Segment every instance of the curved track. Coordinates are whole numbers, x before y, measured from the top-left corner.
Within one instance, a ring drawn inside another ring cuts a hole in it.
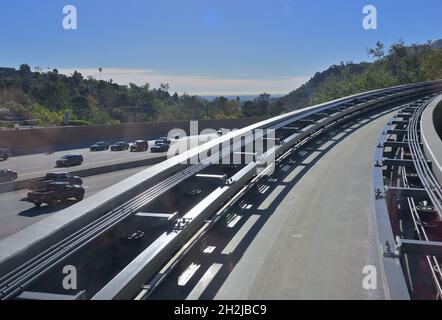
[[[371,197],[372,191],[372,154],[377,142],[377,134],[392,116],[393,112],[371,115],[368,119],[354,121],[342,132],[332,131],[315,144],[311,144],[306,151],[294,155],[278,169],[274,179],[260,186],[244,199],[243,203],[232,209],[231,215],[238,214],[241,218],[233,228],[229,227],[230,219],[219,225],[200,246],[191,252],[149,298],[156,299],[213,299],[384,299],[384,293],[381,285],[375,290],[365,290],[362,285],[364,265],[374,265],[379,271],[379,259],[377,254],[376,225]],[[192,264],[200,266],[184,285],[185,278],[190,276]],[[212,253],[203,253],[207,246],[216,247]],[[228,240],[220,238],[227,233]],[[379,272],[377,282],[381,283]]]

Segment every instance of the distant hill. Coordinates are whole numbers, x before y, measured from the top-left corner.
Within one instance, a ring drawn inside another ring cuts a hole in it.
[[[428,44],[407,46],[402,42],[392,45],[387,51],[381,42],[375,48],[368,51],[376,60],[371,63],[366,62],[358,63],[342,63],[338,65],[334,65],[322,72],[316,73],[307,83],[283,97],[279,101],[282,111],[286,111],[296,109],[365,91],[398,85],[431,80],[442,79],[442,40],[437,40]]]
[[[432,42],[431,47],[434,49],[442,49],[442,39]]]
[[[357,64],[353,63],[347,63],[349,64],[334,65],[325,71],[316,73],[309,81],[297,89],[285,96],[281,98],[285,105],[289,106],[289,109],[295,109],[307,106],[314,102],[317,93],[326,81],[330,79],[339,79],[340,81],[344,81],[351,75],[359,75],[363,73],[369,65],[369,63],[361,63]]]

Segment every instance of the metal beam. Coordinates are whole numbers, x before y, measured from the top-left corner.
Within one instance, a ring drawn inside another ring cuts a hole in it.
[[[409,145],[408,141],[387,141],[382,145],[385,147],[397,147],[395,148],[404,147],[408,147]],[[422,143],[420,143],[418,144],[422,146]]]
[[[396,125],[409,125],[409,121],[401,120],[393,120],[389,122],[389,124]]]
[[[412,114],[408,113],[398,113],[397,116],[398,117],[405,119],[407,119],[411,118]]]
[[[396,239],[396,243],[399,254],[415,254],[433,256],[442,257],[442,242],[416,240],[404,239],[397,237]]]
[[[316,120],[310,119],[300,119],[297,121],[301,122],[312,123],[316,123]]]
[[[142,212],[138,212],[135,216],[139,217],[152,218],[165,219],[163,218],[170,220],[174,217],[177,216],[178,212],[172,213],[173,214],[163,213],[154,213]]]
[[[392,159],[384,158],[382,161],[382,165],[393,166],[412,167],[414,167],[414,161],[410,159]],[[432,166],[431,165],[431,161],[426,160],[428,165]]]
[[[225,174],[221,175],[209,174],[196,174],[195,177],[202,178],[211,178],[216,179],[225,180],[227,179],[227,175]]]
[[[425,189],[423,188],[413,188],[393,187],[387,187],[386,190],[389,194],[393,192],[400,196],[408,197],[412,197],[422,199],[427,199],[428,195]]]
[[[294,127],[286,126],[287,127],[282,127],[279,129],[286,130],[291,130],[296,132],[300,132],[301,130],[302,129],[298,127]]]
[[[408,130],[404,129],[388,129],[387,132],[387,134],[407,134],[408,132]]]

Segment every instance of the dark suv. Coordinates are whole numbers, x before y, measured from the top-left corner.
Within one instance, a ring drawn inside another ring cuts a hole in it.
[[[71,173],[63,172],[56,172],[54,173],[48,173],[44,178],[36,180],[31,182],[29,187],[31,190],[42,189],[46,188],[48,184],[52,183],[53,182],[66,182],[73,185],[82,185],[83,183],[82,179],[80,177],[72,175]]]
[[[110,148],[111,151],[119,151],[128,150],[129,148],[129,144],[127,142],[121,141],[119,142],[117,142],[111,145]]]
[[[161,144],[161,143],[169,145],[171,144],[171,140],[166,137],[162,137],[158,138],[155,142],[155,144]]]
[[[169,149],[169,144],[163,143],[155,143],[155,145],[150,148],[151,152],[154,153],[167,152]]]
[[[59,201],[64,201],[69,199],[74,198],[78,201],[80,201],[84,198],[85,190],[82,186],[72,185],[68,183],[62,182],[53,182],[48,184],[46,188],[35,191],[29,192],[27,196],[27,200],[33,204],[38,207],[43,203],[48,204],[51,208],[57,205]]]
[[[101,151],[108,150],[110,146],[110,144],[106,142],[98,142],[90,146],[90,151]]]
[[[147,151],[149,148],[148,141],[144,140],[137,140],[130,146],[130,150],[131,152],[140,151]]]
[[[60,159],[56,161],[57,168],[58,167],[67,167],[71,166],[80,165],[83,163],[84,159],[82,155],[65,155]]]
[[[0,170],[0,183],[4,182],[8,182],[16,180],[18,176],[16,172],[9,170]]]

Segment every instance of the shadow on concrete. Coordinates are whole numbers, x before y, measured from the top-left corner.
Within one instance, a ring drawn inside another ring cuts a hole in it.
[[[78,202],[74,200],[66,200],[68,201],[61,202],[56,206],[55,207],[51,207],[47,205],[43,205],[40,207],[34,207],[23,211],[17,214],[20,216],[27,217],[35,217],[60,211],[69,207]],[[25,200],[20,200],[23,201],[27,201]]]
[[[279,205],[292,189],[315,164],[335,146],[357,130],[377,119],[398,108],[388,110],[371,112],[340,125],[339,129],[333,128],[322,134],[312,141],[306,144],[278,165],[273,175],[264,179],[239,202],[230,211],[242,216],[233,228],[227,227],[227,219],[218,223],[211,231],[208,236],[195,246],[191,251],[176,267],[149,298],[153,300],[174,299],[180,300],[186,299],[201,279],[213,264],[218,264],[222,266],[207,286],[197,296],[192,295],[192,299],[212,300],[219,290],[244,253]],[[222,254],[222,252],[243,226],[251,215],[259,215],[260,217],[246,233],[230,254]],[[192,262],[201,266],[197,270],[185,285],[179,286],[178,282],[179,278]],[[274,190],[281,186],[285,187],[265,209],[257,210]],[[208,245],[217,247],[211,254],[205,254],[201,251]],[[296,168],[301,168],[292,180],[283,182]],[[261,193],[263,185],[269,186],[265,193]],[[329,144],[324,148],[320,148],[328,142]]]

